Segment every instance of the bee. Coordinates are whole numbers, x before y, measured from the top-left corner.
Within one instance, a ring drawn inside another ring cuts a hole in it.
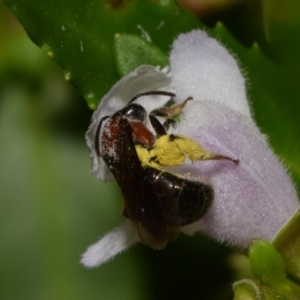
[[[133,102],[141,96],[150,95],[160,95],[174,97],[173,93],[162,91],[152,91],[139,94],[130,100],[126,106],[111,116],[107,116],[101,119],[96,130],[95,141],[95,149],[97,156],[102,157],[121,189],[123,196],[123,205],[122,214],[130,220],[133,230],[142,242],[151,248],[159,250],[165,247],[167,243],[176,239],[182,226],[190,224],[201,218],[206,213],[214,199],[213,187],[207,182],[189,179],[173,173],[165,171],[163,167],[179,165],[183,163],[187,155],[191,160],[212,159],[227,159],[236,162],[230,158],[208,152],[194,141],[186,137],[178,135],[168,135],[167,130],[174,122],[170,116],[181,112],[183,108],[191,98],[189,98],[181,104],[172,106],[155,109],[149,115],[141,105]],[[146,126],[148,116],[156,134],[155,136]],[[162,125],[156,116],[163,117],[167,120]]]

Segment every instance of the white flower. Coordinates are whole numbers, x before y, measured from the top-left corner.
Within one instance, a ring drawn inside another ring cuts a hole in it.
[[[171,169],[182,174],[190,173],[194,178],[205,178],[214,188],[214,200],[208,212],[201,218],[192,224],[182,227],[182,232],[189,234],[199,231],[225,243],[243,248],[248,247],[251,238],[260,238],[271,241],[277,232],[292,215],[298,206],[297,194],[290,178],[270,149],[265,136],[260,133],[252,118],[246,95],[245,81],[235,59],[225,48],[203,31],[196,30],[186,34],[180,35],[174,42],[170,57],[171,75],[165,70],[160,70],[151,66],[141,66],[118,82],[104,98],[93,116],[93,122],[88,131],[86,136],[91,152],[93,166],[92,173],[103,180],[112,179],[111,174],[102,159],[98,159],[95,153],[94,142],[97,124],[103,116],[112,114],[126,105],[130,98],[141,92],[159,90],[176,92],[176,101],[181,102],[191,95],[195,99],[187,104],[182,119],[174,132],[184,135],[196,141],[206,149],[214,153],[240,159],[239,166],[225,161],[199,161],[192,163],[188,161],[179,167]],[[84,253],[81,262],[88,267],[94,267],[100,265],[138,241],[130,227],[129,222],[125,223],[106,235]],[[149,105],[147,111],[165,104],[168,99],[164,97],[154,99],[141,100]]]

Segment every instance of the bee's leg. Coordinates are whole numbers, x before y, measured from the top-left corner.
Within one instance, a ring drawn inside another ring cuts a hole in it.
[[[153,127],[156,132],[158,137],[167,134],[167,130],[168,130],[171,124],[173,127],[176,122],[175,120],[170,117],[172,117],[181,113],[187,102],[193,99],[192,97],[188,97],[185,101],[180,104],[176,104],[171,106],[172,107],[160,107],[150,112],[149,117],[151,123]],[[163,125],[160,123],[156,117],[162,117],[166,119],[166,120]]]
[[[167,134],[167,131],[163,124],[161,124],[161,123],[155,116],[150,113],[149,118],[152,126],[155,131],[158,139],[161,135],[162,136]]]

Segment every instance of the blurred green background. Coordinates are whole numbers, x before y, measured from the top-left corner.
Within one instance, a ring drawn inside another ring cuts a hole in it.
[[[0,214],[0,238],[0,299],[158,299],[232,299],[231,285],[234,277],[226,262],[232,250],[201,236],[191,238],[182,236],[164,250],[157,252],[139,244],[97,269],[87,270],[79,264],[80,256],[90,244],[120,223],[121,195],[116,183],[103,183],[94,179],[89,175],[90,167],[89,152],[83,136],[89,125],[92,112],[86,103],[65,80],[61,69],[31,42],[18,22],[0,0],[0,197],[1,201]],[[197,11],[208,27],[212,26],[221,19],[236,39],[248,48],[257,40],[264,51],[272,58],[276,54],[267,42],[260,10],[251,10],[254,6],[244,1],[218,1],[223,4]],[[282,120],[290,120],[291,112],[296,116],[295,106],[266,100],[266,104],[255,100],[256,90],[250,91],[257,120],[264,131],[270,133],[271,141],[278,154],[291,153],[289,162],[295,179],[299,178],[298,156],[299,140],[288,147],[278,135],[278,128],[282,129],[284,137],[288,126],[274,125],[266,116],[273,115],[273,110],[282,114]],[[287,137],[291,141],[295,141],[299,130],[292,121]],[[253,86],[264,85],[260,77],[256,76]],[[251,56],[247,51],[249,58],[249,75],[251,78]],[[271,96],[263,95],[266,99],[272,98],[273,86]],[[294,89],[299,87],[295,79]],[[269,109],[265,115],[265,104]],[[280,93],[285,89],[279,86]]]

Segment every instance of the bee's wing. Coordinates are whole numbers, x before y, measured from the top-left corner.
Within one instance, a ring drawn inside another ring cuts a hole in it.
[[[143,243],[155,249],[162,249],[167,243],[167,242],[174,239],[174,228],[173,223],[176,223],[176,236],[178,235],[180,222],[178,203],[177,199],[169,199],[175,202],[168,206],[169,200],[162,195],[158,193],[153,184],[153,180],[146,174],[145,170],[142,166],[137,154],[133,140],[131,127],[129,123],[125,118],[120,121],[120,136],[118,150],[120,154],[120,158],[118,164],[116,178],[122,190],[124,201],[124,215],[130,219],[134,230]]]

